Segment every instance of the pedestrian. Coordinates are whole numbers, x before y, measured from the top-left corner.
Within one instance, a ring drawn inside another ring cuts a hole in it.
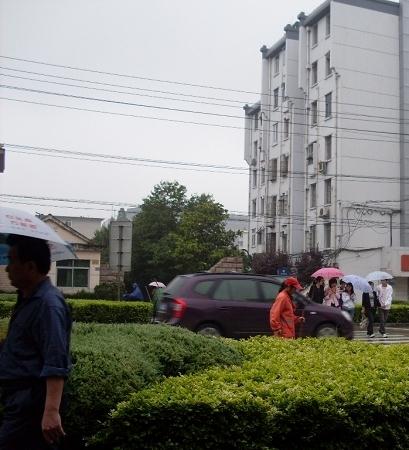
[[[336,278],[334,278],[329,281],[329,287],[326,289],[324,298],[323,303],[323,304],[327,306],[339,308],[340,306],[339,297],[339,293],[337,287],[337,282]]]
[[[284,281],[280,290],[270,310],[270,325],[274,336],[290,339],[295,339],[295,326],[300,323],[304,323],[305,321],[304,317],[295,315],[295,306],[293,302],[293,295],[297,290],[301,290],[302,288],[296,277],[289,277]]]
[[[345,281],[341,279],[339,285],[339,290],[340,292],[344,292],[346,288],[346,283]]]
[[[374,289],[374,283],[371,281],[368,282],[371,287],[371,291],[367,293],[362,293],[362,313],[366,316],[368,320],[367,331],[367,335],[371,338],[375,337],[373,330],[374,317],[377,309],[380,305],[376,291]]]
[[[388,284],[387,280],[382,280],[380,285],[377,288],[377,294],[380,305],[378,308],[379,318],[380,322],[380,326],[379,331],[383,338],[387,338],[388,336],[386,333],[385,326],[391,306],[392,302],[393,290],[392,286]]]
[[[318,276],[313,282],[311,286],[309,291],[308,296],[313,302],[317,303],[322,304],[325,295],[324,282],[324,278],[320,276]]]
[[[341,305],[342,310],[346,311],[350,315],[352,320],[354,319],[355,308],[356,296],[352,283],[346,283],[344,292],[342,292],[342,307]]]
[[[0,450],[35,450],[58,449],[58,444],[65,434],[61,423],[60,408],[65,380],[69,373],[71,365],[69,350],[71,327],[71,320],[68,307],[60,291],[52,285],[47,275],[50,269],[50,250],[45,240],[19,235],[8,235],[7,242],[9,249],[7,271],[12,285],[18,289],[18,298],[10,320],[8,333],[0,354],[0,383],[2,394],[3,415],[0,430]]]

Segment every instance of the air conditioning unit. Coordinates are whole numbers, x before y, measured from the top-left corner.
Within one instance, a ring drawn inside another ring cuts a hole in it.
[[[257,161],[254,157],[251,161],[251,166],[256,166],[257,162]]]
[[[328,163],[327,161],[319,161],[318,166],[318,172],[324,175],[327,173],[327,169]]]
[[[330,208],[326,207],[322,207],[324,208],[320,208],[319,213],[319,217],[323,219],[328,219],[330,216]]]

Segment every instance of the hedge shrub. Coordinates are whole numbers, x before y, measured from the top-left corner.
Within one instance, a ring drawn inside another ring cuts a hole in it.
[[[11,301],[15,302],[17,299],[17,294],[15,293],[0,293],[0,301]]]
[[[409,304],[392,304],[392,307],[389,313],[387,323],[409,323]],[[355,310],[354,321],[359,323],[361,316],[361,305],[358,305]],[[379,321],[378,312],[375,316],[375,321]]]
[[[73,320],[80,322],[113,323],[149,323],[152,316],[152,304],[145,302],[126,302],[98,300],[66,300],[71,310]],[[14,306],[15,302],[4,301],[0,303],[0,318],[9,317]]]
[[[75,324],[72,341],[73,369],[68,381],[66,389],[68,396],[68,408],[64,422],[67,434],[71,436],[72,448],[79,448],[82,437],[91,435],[99,430],[101,421],[106,420],[109,411],[115,407],[117,403],[125,399],[129,393],[138,391],[150,384],[161,380],[165,377],[195,372],[215,365],[224,366],[241,363],[242,359],[240,350],[227,345],[224,340],[207,338],[183,329],[169,326],[124,324],[118,325],[86,324]]]
[[[67,302],[71,308],[73,320],[80,322],[115,323],[149,323],[152,317],[152,304],[145,302],[128,302],[120,301],[98,300],[68,300]]]
[[[409,448],[409,347],[403,345],[389,346],[375,346],[342,340],[319,340],[309,339],[289,341],[267,337],[260,337],[234,344],[245,353],[247,360],[242,366],[225,369],[212,369],[200,374],[167,379],[161,384],[131,395],[130,399],[118,405],[106,427],[92,441],[94,448],[129,450],[137,448],[152,449],[271,449],[405,449]]]

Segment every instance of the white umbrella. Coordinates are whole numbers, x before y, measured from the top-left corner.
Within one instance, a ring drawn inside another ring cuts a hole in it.
[[[6,207],[0,207],[0,234],[6,235],[10,234],[14,234],[27,236],[42,239],[47,241],[51,252],[51,259],[55,261],[67,259],[75,259],[76,255],[70,247],[52,228],[35,216],[27,212]],[[0,249],[0,260],[3,265],[5,260],[4,254],[7,246],[2,245]]]
[[[393,276],[390,274],[386,272],[380,271],[375,271],[370,273],[364,278],[369,281],[378,281],[382,280],[393,279]]]
[[[353,285],[354,289],[355,290],[359,290],[359,291],[368,293],[372,291],[372,289],[368,282],[365,278],[355,275],[349,275],[342,277],[342,280]]]
[[[154,281],[150,283],[149,282],[149,286],[151,286],[159,288],[165,288],[166,286],[165,284],[159,281]]]

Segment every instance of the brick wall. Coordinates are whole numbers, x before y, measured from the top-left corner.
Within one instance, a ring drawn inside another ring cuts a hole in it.
[[[244,268],[243,260],[242,257],[227,257],[223,258],[217,263],[212,267],[208,271],[214,273],[229,272],[243,272]]]

